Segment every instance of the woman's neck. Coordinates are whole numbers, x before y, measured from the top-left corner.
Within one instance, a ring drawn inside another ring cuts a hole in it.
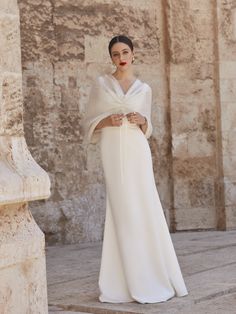
[[[128,69],[130,70],[122,71],[116,70],[112,75],[118,80],[128,80],[132,79],[131,80],[135,77],[133,73],[132,69]]]

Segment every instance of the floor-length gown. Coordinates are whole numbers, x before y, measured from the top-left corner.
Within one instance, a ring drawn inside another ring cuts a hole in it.
[[[141,129],[135,124],[130,123],[126,117],[120,127],[106,127],[101,129],[100,150],[106,185],[106,213],[101,262],[99,277],[100,301],[115,303],[136,301],[140,303],[152,303],[165,301],[175,296],[183,296],[188,294],[181,272],[155,184],[151,153],[149,144]],[[113,76],[107,78],[113,86],[118,96],[124,97],[125,95],[119,83]]]

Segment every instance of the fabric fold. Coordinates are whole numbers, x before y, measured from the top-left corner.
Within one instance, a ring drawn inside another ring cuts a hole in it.
[[[134,111],[138,112],[147,118],[148,126],[145,135],[146,139],[150,137],[152,133],[151,110],[152,94],[150,86],[142,82],[138,78],[136,81],[131,87],[125,95],[119,90],[119,98],[117,93],[120,87],[118,82],[108,74],[97,78],[92,85],[88,102],[85,110],[85,114],[82,123],[83,131],[87,144],[94,144],[98,143],[101,137],[101,130],[94,130],[99,122],[106,117],[112,114],[121,113],[127,114]]]

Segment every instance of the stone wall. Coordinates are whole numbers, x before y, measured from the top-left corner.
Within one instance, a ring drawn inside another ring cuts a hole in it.
[[[97,241],[102,238],[103,226],[105,215],[105,191],[98,146],[91,146],[86,154],[83,142],[80,123],[92,81],[96,76],[113,70],[108,54],[107,47],[110,37],[121,33],[128,34],[134,41],[136,54],[135,71],[140,78],[150,84],[153,90],[153,103],[152,118],[154,129],[150,142],[152,152],[156,181],[168,222],[171,230],[226,228],[236,226],[235,221],[230,220],[234,215],[236,194],[232,172],[234,156],[231,148],[226,149],[225,136],[230,136],[234,126],[228,126],[228,131],[221,131],[222,107],[222,90],[226,81],[219,71],[218,62],[221,51],[218,44],[224,36],[229,37],[229,31],[220,33],[220,26],[226,18],[232,31],[234,15],[230,21],[225,10],[231,11],[230,4],[226,5],[224,0],[222,11],[220,1],[206,0],[202,1],[192,0],[171,1],[151,0],[120,0],[115,2],[110,0],[80,1],[46,0],[39,4],[37,0],[19,0],[21,24],[24,101],[24,127],[28,144],[35,159],[49,172],[52,183],[52,197],[47,201],[41,201],[30,206],[37,221],[45,232],[49,243],[60,241],[65,243]],[[228,109],[227,117],[231,117],[233,102],[227,101]],[[228,44],[229,53],[225,58],[228,63],[230,51],[234,49],[232,44]],[[225,204],[224,182],[226,187],[226,202]],[[233,84],[233,78],[229,76],[228,80]]]

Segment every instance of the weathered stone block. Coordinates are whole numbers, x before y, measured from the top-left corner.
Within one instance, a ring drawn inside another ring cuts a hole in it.
[[[232,30],[234,40],[236,41],[236,8],[233,8],[231,12],[232,12],[232,22],[233,26],[232,24],[233,30],[233,32]]]
[[[215,145],[214,140],[215,142],[214,135],[210,138],[208,133],[204,132],[193,132],[188,135],[188,153],[189,157],[197,157],[212,156],[214,153]]]
[[[176,178],[174,185],[174,205],[176,209],[197,208],[199,207],[204,208],[215,208],[215,200],[214,179],[212,178],[197,179],[193,178]]]
[[[222,138],[223,150],[223,154],[226,155],[230,156],[231,155],[235,155],[236,149],[236,130],[231,130],[233,131],[226,131],[222,132]]]
[[[230,61],[228,60],[235,62],[236,60],[236,49],[235,45],[228,43],[226,39],[224,37],[220,37],[219,40],[220,54],[220,58],[221,60]]]
[[[61,110],[58,113],[58,122],[55,126],[55,138],[56,142],[62,142],[66,139],[66,142],[75,143],[80,143],[82,142],[81,131],[81,127],[79,123],[81,119],[81,116],[78,110],[71,111]]]
[[[236,162],[236,152],[232,152],[232,154],[228,155],[224,155],[223,158],[224,170],[224,174],[226,178],[236,178],[236,166],[235,168]]]
[[[227,225],[227,229],[235,229],[236,221],[236,208],[235,204],[233,205],[227,205],[226,208],[226,215]]]
[[[214,30],[214,23],[212,23],[212,6],[211,1],[205,1],[203,0],[203,3],[201,4],[194,0],[195,3],[190,3],[190,7],[194,12],[193,11],[194,17],[194,23],[196,28],[196,32],[197,38],[200,39],[200,43],[202,39],[209,40],[209,38],[212,38]],[[208,56],[209,53],[212,54],[213,48],[212,46],[210,51],[205,51]]]
[[[223,102],[221,103],[222,107],[222,114],[221,112],[222,120],[221,118],[222,124],[222,131],[225,132],[230,132],[235,130],[236,128],[236,104],[231,102]]]
[[[207,79],[213,79],[214,73],[214,66],[212,63],[193,62],[186,64],[182,63],[178,64],[171,64],[170,67],[171,73],[171,77],[177,79],[184,79],[188,78],[190,80],[201,80],[203,81]]]
[[[0,50],[0,56],[1,54],[0,62],[0,66],[2,71],[13,72],[21,73],[21,66],[20,68],[21,60],[21,53],[19,45],[20,45],[19,36],[20,38],[19,27],[19,17],[16,15],[4,14],[0,14],[0,30],[1,28],[0,37],[0,43],[1,41]]]
[[[177,135],[173,134],[172,137],[172,151],[173,157],[184,158],[187,156],[188,152],[188,146],[187,135],[185,134],[181,134]]]
[[[195,208],[192,207],[188,208],[176,209],[175,217],[176,223],[176,229],[179,230],[193,230],[206,229],[210,229],[215,228],[216,222],[216,214],[214,208],[207,208],[203,207],[202,209],[201,207]]]
[[[173,159],[173,174],[174,178],[184,178],[189,179],[193,178],[198,180],[199,179],[203,179],[207,177],[213,177],[215,173],[215,166],[216,168],[215,162],[210,155],[209,157],[205,157],[207,156],[200,158],[176,158]]]
[[[189,184],[187,178],[181,178],[175,177],[174,184],[174,208],[177,209],[183,209],[190,208],[191,204],[190,203],[190,197],[188,189]]]
[[[111,59],[110,61],[109,56],[108,48],[109,38],[108,38],[101,35],[96,37],[92,36],[85,36],[85,62],[92,62],[111,63]]]
[[[211,10],[212,6],[212,2],[209,0],[205,1],[207,0],[188,0],[189,4],[189,8],[190,6],[191,10],[195,10],[199,12],[199,11],[204,13],[203,14],[207,11],[209,12]],[[210,20],[209,22],[211,22]]]
[[[13,14],[17,15],[19,13],[17,4],[17,0],[2,0],[0,3],[0,10],[2,13],[3,14]]]
[[[188,133],[192,131],[196,131],[198,130],[199,104],[183,102],[185,103],[172,103],[171,120],[172,118],[172,130],[175,135],[184,133]]]
[[[50,191],[49,193],[50,184],[49,179],[46,173],[35,161],[32,157],[26,145],[25,139],[22,137],[7,137],[0,136],[0,165],[1,169],[0,184],[0,203],[2,204],[13,203],[32,200],[49,197]]]
[[[191,207],[214,208],[215,208],[215,193],[214,182],[214,178],[207,178],[206,176],[206,178],[199,180],[194,179],[189,182],[189,195],[190,199]]]
[[[212,39],[200,39],[202,40],[197,40],[195,44],[195,49],[194,60],[196,60],[198,62],[203,62],[210,63],[214,62],[215,55],[214,54],[214,41],[213,43]]]
[[[235,16],[234,15],[234,5],[233,1],[229,2],[218,1],[221,8],[220,14],[220,21],[221,31],[223,36],[227,41],[229,43],[234,40],[234,20]]]
[[[236,180],[234,179],[225,178],[224,180],[225,192],[225,202],[226,206],[231,206],[236,205]]]
[[[221,80],[226,79],[236,79],[236,62],[234,61],[225,61],[223,60],[219,65],[220,76]]]
[[[0,119],[0,135],[17,135],[19,136],[23,134],[23,130],[22,119],[23,112],[21,104],[22,104],[22,95],[21,78],[20,74],[7,73],[5,72],[2,77],[2,81],[0,81],[1,87],[1,101],[0,108],[1,112]]]
[[[234,102],[236,95],[236,79],[221,79],[220,85],[221,89],[221,101],[224,102]]]
[[[55,30],[53,25],[51,25],[51,17],[53,10],[51,1],[46,0],[39,4],[37,1],[26,0],[18,0],[20,10],[21,32],[21,40],[27,44],[22,46],[22,61],[38,61],[39,56],[41,61],[48,61],[48,60],[52,61],[57,59],[56,53],[58,48],[56,39],[55,38]]]
[[[210,103],[214,98],[214,88],[212,79],[200,80],[189,81],[188,79],[183,78],[180,80],[177,78],[172,78],[170,84],[171,89],[174,97],[175,94],[174,102],[183,103],[187,102],[188,103],[199,103],[200,98],[201,99],[205,101],[203,102]]]
[[[0,228],[1,235],[0,244],[0,253],[1,257],[0,266],[1,279],[0,284],[0,312],[12,314],[15,313],[23,314],[28,313],[48,313],[47,304],[46,269],[45,260],[44,243],[45,243],[43,234],[34,221],[32,216],[28,210],[27,204],[22,203],[0,206],[0,219],[1,223]]]
[[[48,61],[42,61],[40,62],[25,62],[24,65],[23,86],[23,90],[25,101],[25,109],[26,113],[30,112],[31,116],[32,115],[40,114],[44,116],[45,110],[52,110],[55,104],[54,97],[54,92],[53,77],[54,71],[53,64]]]
[[[59,61],[54,64],[54,77],[53,77],[55,85],[57,86],[70,87],[69,85],[70,81],[70,77],[76,78],[76,87],[80,87],[82,81],[84,81],[87,76],[86,64],[78,60],[70,60],[68,61]]]

